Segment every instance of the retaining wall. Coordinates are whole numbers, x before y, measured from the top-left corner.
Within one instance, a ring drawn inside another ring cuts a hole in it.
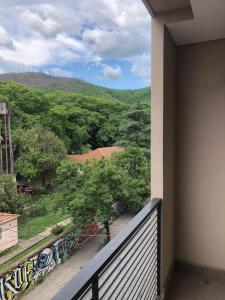
[[[87,226],[87,231],[86,235],[82,236],[77,236],[75,229],[61,237],[57,240],[51,244],[41,250],[36,254],[30,257],[29,257],[13,269],[9,270],[0,276],[0,300],[10,300],[15,298],[35,284],[40,277],[46,276],[50,271],[54,270],[57,265],[61,263],[77,249],[81,248],[89,240],[96,235],[98,231],[98,224],[94,222]]]

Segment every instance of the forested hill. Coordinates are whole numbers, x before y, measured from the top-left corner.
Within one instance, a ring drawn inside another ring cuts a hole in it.
[[[133,103],[149,103],[151,95],[150,94],[150,88],[145,88],[133,90],[120,90],[110,89],[94,85],[82,80],[63,77],[56,77],[43,73],[37,72],[27,73],[14,73],[0,74],[0,81],[11,80],[33,87],[40,88],[47,91],[55,91],[60,90],[70,92],[80,93],[84,95],[98,97],[106,99],[114,100],[118,100],[132,104]]]

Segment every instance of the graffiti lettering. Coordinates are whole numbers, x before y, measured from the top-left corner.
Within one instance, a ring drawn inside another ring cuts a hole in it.
[[[70,255],[74,250],[78,248],[84,243],[88,241],[92,236],[96,235],[98,231],[98,227],[96,221],[87,226],[87,231],[86,235],[82,237],[78,237],[75,231],[70,232],[55,242],[47,248],[43,249],[40,253],[33,257],[29,259],[23,264],[19,265],[14,269],[8,272],[1,277],[0,278],[0,300],[11,300],[15,298],[15,296],[26,290],[36,282],[39,276],[44,276],[55,268],[57,264],[62,263],[64,259]]]
[[[13,299],[14,296],[20,292],[26,290],[31,284],[33,280],[34,269],[33,266],[33,262],[29,261],[27,261],[24,265],[20,266],[8,273],[2,278],[0,280],[0,299],[6,300],[9,299]]]

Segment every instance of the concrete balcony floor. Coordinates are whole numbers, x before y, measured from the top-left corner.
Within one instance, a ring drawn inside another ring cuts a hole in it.
[[[203,277],[182,271],[176,271],[173,275],[168,295],[167,300],[225,300],[225,282],[221,282],[207,279]]]

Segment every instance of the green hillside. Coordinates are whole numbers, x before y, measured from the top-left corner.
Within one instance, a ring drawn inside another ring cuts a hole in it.
[[[129,103],[135,103],[144,102],[146,103],[150,101],[150,88],[145,88],[134,90],[118,90],[110,89],[94,85],[80,80],[74,79],[70,79],[70,80],[63,82],[50,85],[42,87],[44,90],[49,91],[63,90],[64,91],[80,93],[87,96],[101,97],[102,98],[114,100],[118,100]]]
[[[43,89],[44,91],[53,92],[59,90],[63,91],[76,93],[80,93],[87,96],[92,96],[106,99],[115,100],[119,100],[123,102],[131,103],[149,103],[151,95],[150,94],[150,88],[145,88],[133,90],[116,90],[98,86],[89,83],[79,79],[75,79],[60,77],[55,77],[42,73],[9,73],[0,75],[0,81],[10,80],[18,82],[29,86]]]

